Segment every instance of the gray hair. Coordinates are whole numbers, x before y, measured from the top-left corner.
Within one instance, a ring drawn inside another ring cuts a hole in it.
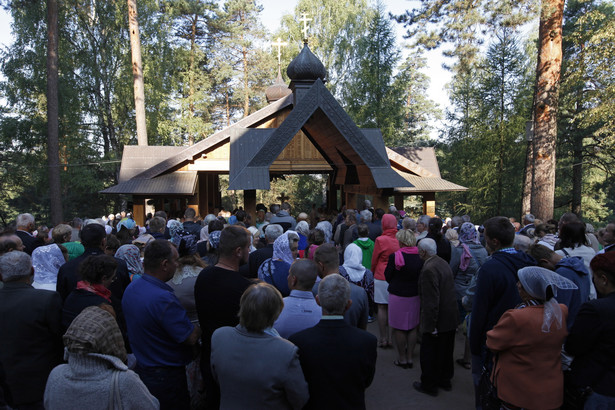
[[[527,236],[523,235],[515,235],[514,241],[513,242],[513,246],[516,250],[521,251],[527,253],[527,252],[533,241]]]
[[[471,222],[471,217],[468,215],[466,214],[462,216],[463,223],[464,222]]]
[[[424,251],[429,257],[433,256],[437,254],[437,247],[436,243],[433,239],[429,238],[424,238],[418,242],[418,249]]]
[[[402,228],[406,230],[409,230],[414,231],[416,228],[416,220],[413,219],[409,217],[405,217],[402,221]]]
[[[283,229],[281,225],[277,224],[268,224],[265,229],[265,236],[268,241],[274,241],[280,236],[283,234]]]
[[[533,214],[529,213],[524,215],[524,221],[526,221],[531,224],[535,222],[535,216]]]
[[[360,212],[361,222],[365,222],[368,223],[372,221],[372,214],[369,210],[365,209]]]
[[[320,281],[318,288],[318,296],[323,315],[343,315],[348,301],[350,298],[351,291],[349,282],[340,275],[338,274],[329,274]]]
[[[14,251],[3,254],[0,258],[0,271],[3,281],[7,282],[19,280],[29,276],[32,271],[32,266],[31,257],[26,253],[19,251]]]
[[[204,219],[205,226],[206,225],[210,224],[208,223],[216,219],[216,216],[213,214],[208,214]]]
[[[25,214],[19,214],[16,219],[16,226],[17,228],[22,227],[26,227],[30,224],[34,224],[35,223],[35,219],[32,214],[27,213],[23,213]]]
[[[462,217],[460,216],[453,216],[451,220],[451,226],[454,227],[458,227],[462,225],[463,223],[464,222]]]
[[[426,227],[429,226],[429,222],[431,218],[429,215],[422,215],[418,218],[417,223],[417,224],[419,223],[425,225]]]

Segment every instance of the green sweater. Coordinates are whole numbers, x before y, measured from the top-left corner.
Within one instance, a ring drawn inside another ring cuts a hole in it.
[[[374,248],[374,241],[368,238],[366,240],[356,239],[353,243],[360,247],[363,253],[362,264],[367,270],[371,269],[372,257],[373,252]]]

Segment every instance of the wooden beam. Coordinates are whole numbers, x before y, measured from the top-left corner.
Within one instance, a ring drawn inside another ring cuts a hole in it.
[[[404,209],[404,195],[399,193],[395,193],[394,198],[394,204],[398,211]]]
[[[138,226],[145,226],[145,197],[141,196],[133,196],[133,211],[132,209],[133,218]]]
[[[244,210],[252,216],[252,221],[255,221],[256,213],[256,190],[244,190]]]

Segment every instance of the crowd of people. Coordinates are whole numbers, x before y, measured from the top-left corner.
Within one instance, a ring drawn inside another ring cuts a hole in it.
[[[365,408],[365,391],[374,380],[377,350],[394,348],[396,359],[389,365],[413,369],[417,347],[421,376],[412,385],[417,392],[432,396],[452,390],[455,363],[472,375],[477,409],[493,406],[506,409],[615,408],[615,251],[615,222],[597,231],[569,212],[558,220],[540,221],[527,213],[519,224],[514,218],[496,217],[477,223],[467,215],[444,219],[423,215],[413,218],[394,207],[375,210],[367,200],[361,209],[345,209],[333,214],[316,209],[293,216],[290,204],[257,205],[255,219],[241,208],[228,215],[200,215],[188,207],[181,218],[169,218],[163,210],[148,216],[146,226],[139,227],[127,212],[96,219],[78,219],[50,228],[37,224],[32,214],[21,214],[0,236],[0,409],[73,409],[307,408]],[[465,350],[454,358],[455,336],[464,333]],[[377,321],[377,337],[365,329],[371,321]]]

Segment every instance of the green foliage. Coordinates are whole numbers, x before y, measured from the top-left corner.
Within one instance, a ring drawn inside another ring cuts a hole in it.
[[[508,30],[503,30],[497,34],[484,59],[476,64],[477,70],[472,75],[462,72],[455,75],[451,88],[451,100],[456,110],[448,112],[449,130],[444,136],[447,142],[439,151],[442,173],[444,178],[470,188],[467,192],[446,194],[443,208],[453,214],[470,214],[475,221],[481,221],[493,215],[507,215],[516,216],[520,214],[521,188],[523,180],[524,142],[524,130],[531,106],[531,72],[526,65],[531,60],[524,55],[513,33]]]
[[[561,84],[558,147],[558,169],[557,177],[559,189],[556,193],[556,204],[561,214],[575,208],[575,197],[570,194],[577,190],[580,209],[585,219],[597,222],[606,220],[613,215],[614,203],[613,174],[612,170],[615,163],[615,122],[613,118],[615,91],[615,10],[612,2],[593,0],[575,0],[568,3],[565,13],[564,36],[564,57]],[[576,175],[573,171],[576,166],[582,169],[582,175]]]

